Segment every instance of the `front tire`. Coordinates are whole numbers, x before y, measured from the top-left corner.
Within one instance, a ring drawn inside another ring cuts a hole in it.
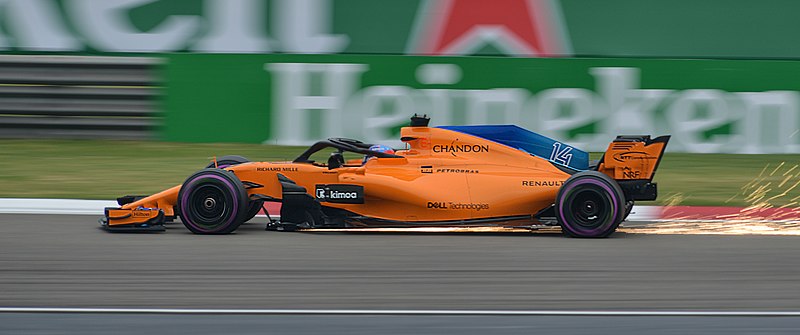
[[[178,194],[178,212],[185,226],[195,234],[228,234],[236,230],[245,220],[247,214],[248,196],[241,182],[231,171],[211,168],[202,170],[190,176],[183,184]]]
[[[572,237],[595,238],[606,237],[613,233],[626,216],[626,210],[624,194],[618,184],[612,179],[606,175],[596,171],[585,171],[576,174],[567,179],[559,191],[556,198],[556,217],[565,235]]]
[[[242,156],[236,155],[227,155],[219,158],[216,162],[216,168],[220,169],[224,169],[228,167],[250,162],[247,158]],[[249,221],[254,218],[263,207],[263,200],[250,200],[248,204],[247,214],[244,221],[245,222]],[[211,162],[205,168],[215,168],[215,163]]]

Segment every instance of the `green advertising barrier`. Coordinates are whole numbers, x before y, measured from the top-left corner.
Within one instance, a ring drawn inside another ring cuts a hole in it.
[[[654,1],[626,0],[588,1],[584,0],[181,0],[0,0],[0,50],[7,52],[29,52],[33,51],[90,53],[129,52],[172,52],[361,54],[480,55],[615,57],[720,58],[800,58],[800,44],[791,43],[800,29],[800,2],[788,0],[658,0]]]
[[[349,137],[400,146],[396,133],[412,113],[429,114],[434,125],[461,124],[516,124],[591,151],[603,151],[611,139],[617,134],[673,134],[670,150],[688,152],[764,153],[799,153],[800,146],[800,61],[676,60],[648,59],[568,59],[481,57],[438,57],[371,55],[258,55],[170,54],[166,67],[166,123],[163,136],[166,140],[198,142],[241,142],[304,145],[326,137]]]

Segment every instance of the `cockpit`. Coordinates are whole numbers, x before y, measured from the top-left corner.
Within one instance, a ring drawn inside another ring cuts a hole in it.
[[[334,169],[346,166],[360,166],[367,160],[359,159],[345,160],[346,153],[362,154],[366,157],[389,158],[401,158],[403,157],[394,153],[370,149],[374,144],[365,143],[361,141],[347,138],[329,138],[329,139],[317,142],[310,147],[293,161],[295,163],[306,163],[318,166],[324,166],[330,169]],[[317,162],[311,158],[314,154],[330,148],[334,150],[327,159],[327,163],[323,163]]]

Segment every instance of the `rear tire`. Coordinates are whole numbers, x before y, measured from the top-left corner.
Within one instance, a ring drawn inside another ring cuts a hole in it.
[[[178,199],[178,212],[184,225],[195,234],[228,234],[236,230],[244,221],[247,214],[248,197],[243,185],[239,179],[232,172],[220,169],[202,169],[185,180],[179,192]]]
[[[606,237],[613,233],[626,216],[626,204],[623,192],[616,182],[606,175],[596,171],[585,171],[576,174],[567,179],[557,194],[555,205],[556,218],[561,226],[564,234],[571,237],[594,238]]]
[[[623,220],[627,220],[628,217],[632,211],[632,209],[634,205],[634,201],[632,200],[628,200],[625,204],[625,215]]]

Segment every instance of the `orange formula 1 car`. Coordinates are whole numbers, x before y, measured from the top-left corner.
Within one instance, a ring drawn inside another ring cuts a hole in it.
[[[281,202],[280,220],[270,220],[266,230],[294,230],[308,228],[463,226],[533,227],[543,225],[560,225],[566,235],[576,237],[605,237],[612,233],[631,211],[634,201],[656,199],[656,184],[651,182],[670,136],[617,136],[598,163],[590,165],[588,153],[516,126],[493,125],[428,127],[429,118],[414,116],[410,126],[401,129],[401,139],[406,148],[395,152],[370,150],[371,145],[349,139],[333,138],[315,143],[292,162],[249,162],[240,156],[226,156],[190,176],[183,184],[146,197],[126,196],[118,199],[119,208],[106,208],[102,224],[108,231],[163,231],[165,223],[178,217],[189,230],[198,234],[228,234],[255,216],[264,202]],[[324,150],[332,151],[326,163],[316,162],[309,157]],[[344,160],[344,155],[365,154],[365,159]]]

